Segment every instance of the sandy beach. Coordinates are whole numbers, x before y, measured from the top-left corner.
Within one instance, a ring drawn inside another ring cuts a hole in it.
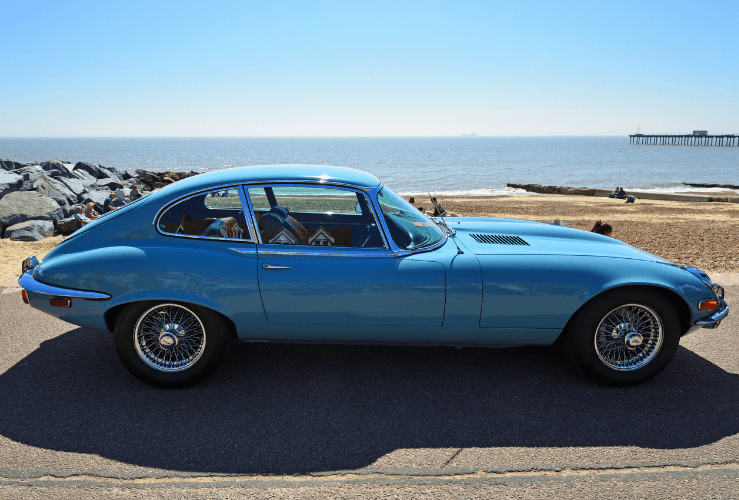
[[[503,217],[548,222],[558,220],[572,227],[589,231],[596,220],[602,220],[614,226],[613,236],[638,248],[663,257],[680,264],[692,265],[711,273],[739,272],[739,203],[696,203],[669,201],[641,200],[634,204],[627,204],[620,200],[581,196],[545,195],[517,195],[489,197],[446,197],[438,200],[449,210],[465,216]],[[63,238],[53,237],[36,242],[18,242],[5,239],[0,240],[0,286],[15,286],[23,258],[32,255],[42,258]],[[415,203],[427,209],[431,206],[427,199],[418,197]]]

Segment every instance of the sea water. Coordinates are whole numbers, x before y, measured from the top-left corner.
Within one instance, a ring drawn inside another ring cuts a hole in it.
[[[72,162],[87,161],[121,169],[136,168],[157,171],[208,171],[240,166],[274,164],[324,164],[351,167],[372,173],[397,192],[408,194],[434,193],[443,194],[495,195],[516,192],[505,188],[508,182],[612,189],[621,185],[627,190],[648,190],[658,192],[677,192],[695,190],[682,183],[714,183],[739,185],[739,147],[705,147],[630,145],[628,136],[618,137],[455,137],[359,138],[0,138],[0,157],[25,162],[59,159]]]

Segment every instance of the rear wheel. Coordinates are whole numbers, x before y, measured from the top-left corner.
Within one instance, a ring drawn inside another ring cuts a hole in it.
[[[662,295],[654,291],[641,289],[624,289],[609,293],[599,298],[578,313],[565,337],[564,344],[565,353],[572,364],[592,379],[602,384],[619,386],[634,385],[650,379],[662,371],[674,355],[679,344],[680,326],[677,312],[672,304]]]
[[[114,330],[115,343],[118,354],[126,368],[140,380],[159,387],[185,387],[202,381],[218,367],[228,349],[230,338],[228,326],[219,314],[202,307],[171,302],[161,303],[146,302],[129,305],[117,318]]]

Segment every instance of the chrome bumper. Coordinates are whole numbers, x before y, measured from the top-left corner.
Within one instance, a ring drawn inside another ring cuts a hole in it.
[[[700,326],[703,328],[714,328],[718,327],[718,323],[722,320],[727,316],[729,312],[729,308],[727,304],[723,301],[723,307],[713,315],[706,319],[694,322],[693,325],[696,326]]]
[[[717,328],[719,324],[729,313],[729,308],[725,301],[722,301],[722,306],[718,311],[708,318],[693,322],[689,329],[683,333],[683,336],[694,332],[703,328]]]
[[[52,296],[66,298],[79,298],[89,300],[101,301],[111,299],[110,295],[101,293],[64,288],[48,285],[37,281],[32,277],[33,267],[24,271],[18,281],[19,285],[27,291]]]

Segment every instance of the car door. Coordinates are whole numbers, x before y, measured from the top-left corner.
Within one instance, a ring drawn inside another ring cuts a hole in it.
[[[441,327],[443,323],[445,299],[445,273],[441,264],[408,258],[397,258],[385,242],[366,194],[361,191],[335,186],[271,185],[246,188],[261,241],[257,245],[259,286],[267,321],[274,324],[298,324]]]

